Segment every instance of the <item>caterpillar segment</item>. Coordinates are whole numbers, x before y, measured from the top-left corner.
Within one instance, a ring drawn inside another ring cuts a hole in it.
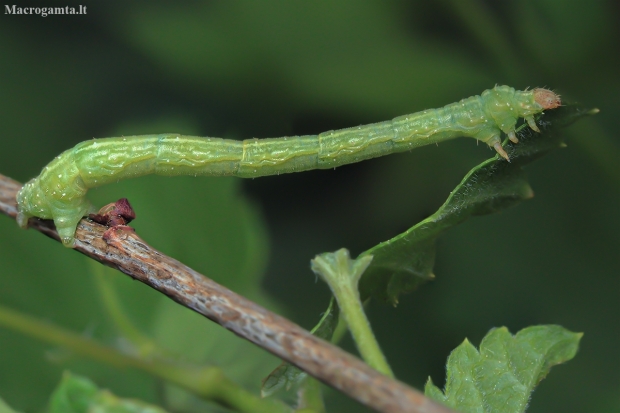
[[[389,121],[325,132],[315,135],[260,139],[235,140],[167,134],[95,139],[82,142],[58,156],[42,170],[40,175],[26,183],[18,194],[18,224],[26,229],[30,217],[53,219],[62,242],[66,247],[73,247],[75,230],[79,220],[94,210],[86,197],[88,189],[125,179],[151,174],[168,176],[185,175],[223,176],[228,175],[249,178],[310,170],[331,168],[463,136],[477,139],[495,149],[500,156],[509,161],[508,155],[501,144],[502,132],[516,144],[515,124],[519,118],[524,118],[531,129],[538,131],[533,115],[561,106],[560,96],[549,90],[539,88],[520,92],[508,86],[497,86],[477,95],[443,107],[397,117]]]

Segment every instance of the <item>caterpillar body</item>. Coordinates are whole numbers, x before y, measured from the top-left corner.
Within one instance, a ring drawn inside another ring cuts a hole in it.
[[[236,141],[218,138],[207,138],[169,134],[96,139],[83,142],[61,154],[43,169],[40,175],[26,183],[17,196],[19,225],[25,228],[30,217],[53,219],[62,242],[67,247],[74,246],[74,235],[77,224],[92,208],[85,196],[88,189],[128,178],[151,174],[171,176],[186,175],[256,177],[309,170],[331,168],[462,136],[475,138],[490,145],[505,159],[510,160],[501,143],[502,131],[516,144],[515,126],[518,118],[524,118],[532,129],[537,130],[533,116],[547,109],[552,109],[562,105],[559,96],[547,89],[519,91],[507,86],[497,86],[477,95],[443,107],[398,117],[392,120],[313,135]]]

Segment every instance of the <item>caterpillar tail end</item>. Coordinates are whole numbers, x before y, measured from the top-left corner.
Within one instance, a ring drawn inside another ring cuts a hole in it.
[[[53,218],[56,229],[60,239],[64,247],[71,248],[75,248],[75,235],[77,226],[79,222],[85,214],[87,210],[82,210],[72,213],[68,213],[64,210],[62,215],[58,214]]]
[[[502,146],[500,142],[497,142],[493,144],[493,147],[499,155],[503,157],[506,161],[510,162],[510,159],[507,153]]]
[[[20,228],[25,229],[29,228],[28,227],[28,221],[30,217],[26,214],[25,214],[20,211],[17,216],[16,219],[17,222]]]
[[[61,241],[64,247],[70,248],[74,248],[75,246],[75,237],[74,239],[75,228],[57,228],[57,231],[59,235]]]
[[[63,245],[68,248],[73,248],[75,245],[75,233],[77,225],[81,217],[80,215],[75,222],[75,217],[67,218],[55,218],[54,221],[58,235]],[[20,211],[17,216],[17,222],[20,227],[24,229],[28,229],[29,219],[34,216]]]

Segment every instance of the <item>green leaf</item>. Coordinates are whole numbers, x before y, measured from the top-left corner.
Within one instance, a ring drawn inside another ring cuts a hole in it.
[[[435,258],[435,242],[440,234],[474,216],[488,214],[500,211],[532,197],[533,193],[522,167],[556,148],[563,146],[561,128],[586,115],[596,113],[576,106],[565,106],[548,112],[537,121],[542,133],[535,133],[529,128],[521,128],[517,133],[520,143],[516,144],[506,142],[504,146],[511,159],[510,164],[497,155],[472,169],[450,195],[447,200],[435,213],[403,233],[364,252],[360,256],[371,255],[375,257],[360,281],[360,294],[363,301],[372,295],[396,305],[400,294],[410,292],[422,283],[435,277],[432,272]]]
[[[573,333],[557,325],[544,325],[525,328],[513,336],[505,327],[491,330],[483,340],[478,351],[467,339],[450,354],[447,365],[447,381],[443,392],[434,385],[429,377],[425,387],[425,394],[430,397],[462,412],[486,412],[517,413],[525,411],[531,394],[535,387],[549,372],[552,366],[568,361],[575,356],[582,333]]]
[[[88,379],[65,372],[59,385],[51,396],[49,407],[49,413],[85,413],[89,412],[108,413],[167,413],[163,409],[143,402],[138,400],[128,399],[122,399],[115,396],[107,390],[99,390],[95,384]]]
[[[358,256],[372,255],[373,259],[359,282],[360,296],[363,301],[373,296],[396,305],[400,294],[410,292],[426,281],[434,279],[433,270],[435,255],[435,242],[440,234],[474,216],[488,214],[500,211],[532,197],[533,193],[521,167],[544,155],[553,149],[564,146],[562,140],[561,129],[585,116],[595,114],[599,110],[588,110],[573,104],[549,111],[537,120],[541,132],[537,134],[523,124],[517,131],[519,143],[504,142],[504,147],[510,156],[511,162],[506,162],[497,155],[473,168],[452,192],[446,201],[435,213],[406,231],[364,252]],[[322,319],[315,329],[320,328]]]
[[[14,410],[7,404],[6,404],[2,398],[0,398],[0,413],[18,413],[18,412]]]

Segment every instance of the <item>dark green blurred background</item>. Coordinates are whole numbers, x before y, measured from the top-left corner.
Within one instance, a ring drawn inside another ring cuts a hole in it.
[[[378,121],[459,100],[501,83],[518,88],[548,86],[568,100],[600,108],[602,112],[567,129],[568,149],[556,151],[527,168],[535,198],[501,214],[473,219],[444,235],[438,243],[436,281],[403,298],[396,309],[374,302],[368,311],[376,333],[398,377],[419,389],[430,374],[436,383],[443,383],[445,357],[467,336],[476,346],[490,327],[506,325],[513,333],[528,325],[553,323],[585,333],[577,359],[553,370],[532,397],[530,412],[620,412],[620,249],[620,155],[619,6],[617,1],[316,1],[148,1],[87,3],[87,16],[0,16],[0,172],[24,182],[62,151],[88,138],[170,132],[241,139],[308,134]],[[331,170],[247,180],[232,178],[142,178],[90,191],[90,198],[99,206],[126,195],[137,210],[136,230],[151,245],[310,329],[328,304],[328,289],[309,271],[309,260],[317,253],[348,247],[354,255],[404,230],[436,210],[468,170],[494,153],[469,139],[460,140]],[[11,219],[0,217],[0,303],[122,348],[131,348],[114,328],[103,305],[94,276],[98,265],[33,231],[21,231]],[[141,373],[102,365],[0,328],[0,396],[20,411],[41,411],[62,370],[68,368],[125,397],[137,397],[167,406],[172,411],[217,411]],[[253,391],[278,361],[145,287],[111,271],[106,276],[115,284],[132,319],[164,346],[182,355],[185,360],[215,363]],[[358,405],[331,391],[327,403],[331,412],[365,411]]]

